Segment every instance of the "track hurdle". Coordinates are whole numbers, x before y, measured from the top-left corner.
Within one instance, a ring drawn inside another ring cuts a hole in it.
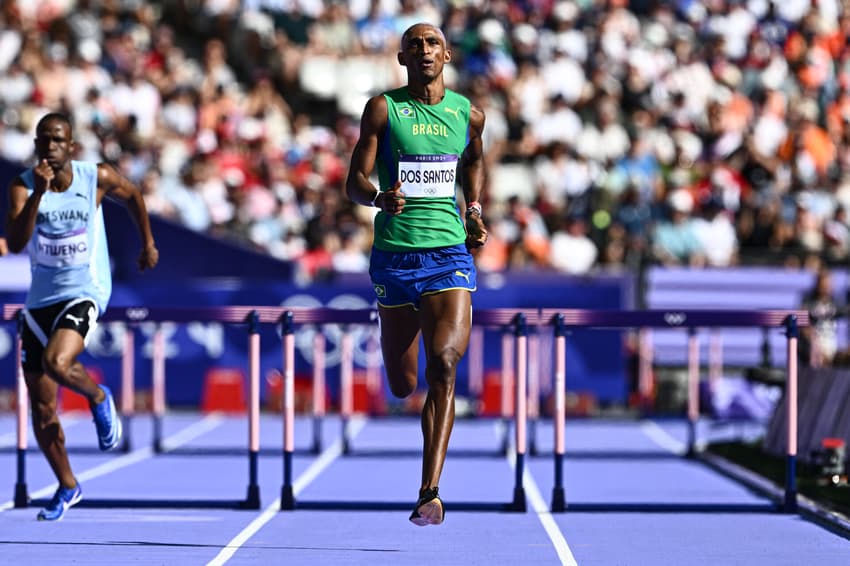
[[[675,311],[653,310],[635,311],[571,310],[541,309],[541,321],[554,327],[556,346],[555,350],[556,360],[555,385],[556,393],[555,416],[554,486],[551,501],[551,511],[564,512],[567,507],[563,484],[565,409],[562,396],[566,386],[566,336],[568,327],[603,328],[686,328],[689,334],[688,347],[689,356],[688,371],[688,419],[689,425],[688,454],[692,456],[696,453],[696,424],[699,414],[698,382],[699,378],[699,350],[695,329],[699,327],[784,327],[787,340],[787,383],[786,400],[788,416],[787,432],[786,471],[783,501],[777,507],[787,513],[797,512],[796,458],[797,454],[797,346],[800,327],[810,324],[807,311]]]
[[[100,319],[107,322],[116,321],[134,324],[145,322],[163,323],[216,322],[248,325],[249,369],[248,485],[245,499],[236,501],[162,500],[151,501],[143,500],[87,500],[80,505],[107,507],[236,507],[246,509],[260,509],[260,499],[258,476],[259,434],[259,372],[260,346],[259,329],[260,323],[269,323],[277,321],[281,307],[236,307],[174,308],[123,307],[109,309]],[[15,507],[27,507],[31,502],[28,493],[25,474],[25,456],[27,449],[28,395],[20,364],[21,355],[19,326],[16,355],[18,364],[17,409],[17,477],[15,485]],[[161,421],[165,408],[165,355],[162,335],[155,333],[152,365],[154,388],[154,430],[161,429]],[[128,388],[122,392],[121,406],[126,409],[132,401],[133,390],[132,339],[124,342],[121,383]],[[23,305],[2,305],[3,321],[15,320]],[[161,444],[161,439],[156,432],[152,452],[166,451]]]
[[[294,388],[295,334],[297,324],[341,324],[345,326],[355,324],[375,324],[378,319],[377,311],[370,309],[355,309],[347,310],[324,308],[305,308],[301,309],[287,309],[282,313],[279,321],[282,340],[284,436],[283,459],[283,479],[280,510],[311,509],[345,509],[350,508],[386,510],[409,507],[385,502],[296,501],[293,488],[294,424]],[[526,421],[527,409],[528,326],[539,324],[539,312],[535,309],[491,309],[473,311],[473,325],[504,327],[511,328],[514,336],[513,345],[516,353],[515,422],[515,482],[511,501],[507,503],[490,504],[484,503],[452,503],[451,508],[457,510],[479,510],[526,511],[527,506],[523,481],[527,439]],[[348,433],[348,421],[351,415],[346,398],[350,396],[351,383],[345,376],[350,373],[351,356],[346,356],[344,347],[341,370],[341,413],[343,425],[342,443],[344,452],[350,450],[350,441]]]

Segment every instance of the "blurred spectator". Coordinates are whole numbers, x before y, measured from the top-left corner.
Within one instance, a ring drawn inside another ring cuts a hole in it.
[[[178,218],[184,225],[193,230],[202,232],[208,229],[212,223],[209,210],[200,191],[200,183],[205,179],[206,175],[200,162],[196,161],[186,164],[179,178],[164,189],[164,194]]]
[[[332,256],[332,268],[335,273],[368,273],[369,265],[368,248],[367,241],[364,237],[365,230],[360,227],[343,231],[340,236],[341,240],[339,249],[334,252]]]
[[[562,221],[561,227],[553,234],[550,246],[550,263],[558,271],[573,275],[587,275],[596,263],[598,251],[593,241],[589,238],[587,224],[584,219],[578,216],[569,216]]]
[[[652,248],[655,260],[666,266],[686,266],[701,267],[704,263],[704,250],[696,232],[694,221],[690,215],[694,207],[693,198],[687,190],[682,187],[673,191],[668,200],[668,216],[657,223],[652,236]]]
[[[831,366],[837,351],[837,318],[839,314],[839,308],[834,296],[833,282],[831,273],[826,268],[818,271],[814,286],[803,298],[802,307],[807,310],[812,318],[812,325],[805,328],[802,336],[805,342],[804,347],[810,354],[809,361],[813,367],[820,367]]]
[[[840,205],[835,210],[833,216],[824,222],[823,232],[824,244],[824,251],[826,260],[833,263],[846,262],[850,254],[850,219],[848,219],[847,209]]]
[[[698,242],[705,255],[706,265],[713,267],[730,267],[738,262],[738,242],[734,224],[731,220],[731,213],[724,208],[722,203],[718,197],[711,195],[700,205],[700,215],[693,220],[693,228]]]

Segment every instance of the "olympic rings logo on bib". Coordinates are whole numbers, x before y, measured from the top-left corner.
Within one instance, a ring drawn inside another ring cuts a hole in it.
[[[458,155],[403,155],[399,156],[399,178],[402,183],[402,190],[406,198],[441,197],[454,197]]]

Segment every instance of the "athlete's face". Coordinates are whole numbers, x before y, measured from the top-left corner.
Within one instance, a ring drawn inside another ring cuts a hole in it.
[[[409,75],[425,78],[434,78],[441,74],[444,64],[451,60],[451,52],[447,47],[444,35],[438,28],[425,24],[414,26],[407,31],[402,39],[401,50],[398,55],[398,60],[401,65],[407,67]]]
[[[43,158],[55,170],[60,170],[71,157],[73,146],[70,129],[63,120],[49,120],[39,126],[34,140],[36,156],[40,162]]]

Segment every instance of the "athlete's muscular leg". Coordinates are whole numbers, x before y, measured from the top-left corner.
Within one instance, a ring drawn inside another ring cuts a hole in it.
[[[464,290],[451,290],[422,297],[422,328],[427,361],[426,376],[429,388],[422,414],[423,448],[422,489],[438,486],[454,421],[455,411],[455,382],[457,365],[465,353],[469,342],[471,323],[471,294]]]
[[[418,362],[420,327],[419,314],[410,306],[387,308],[378,306],[381,324],[381,344],[384,363],[392,393],[399,398],[405,398],[416,390],[418,377]]]
[[[59,482],[64,487],[74,487],[76,483],[69,461],[66,449],[64,432],[57,414],[57,396],[58,386],[56,382],[44,374],[26,372],[25,376],[30,398],[34,434],[40,447]]]
[[[84,339],[76,330],[60,328],[50,337],[43,355],[42,362],[45,372],[57,383],[74,391],[86,397],[92,405],[104,401],[105,394],[86,372],[84,367],[77,359],[84,349]]]

